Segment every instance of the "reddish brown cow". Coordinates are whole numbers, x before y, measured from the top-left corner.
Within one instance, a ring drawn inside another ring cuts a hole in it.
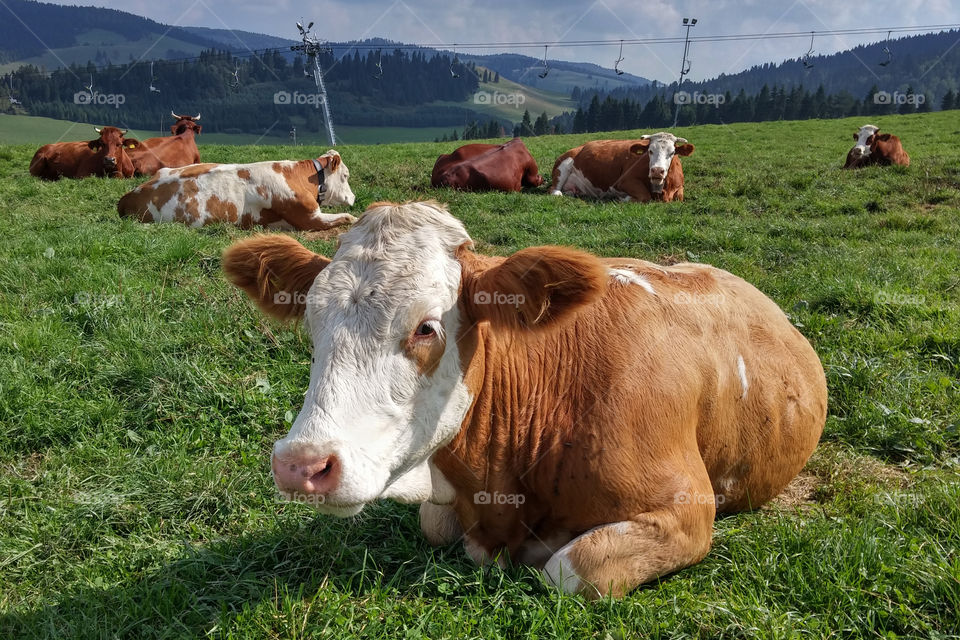
[[[699,561],[710,549],[714,516],[756,508],[777,495],[801,469],[816,445],[826,418],[827,390],[823,367],[813,348],[772,300],[741,278],[705,264],[660,265],[629,258],[602,258],[563,247],[530,247],[503,258],[476,254],[464,226],[434,202],[404,204],[374,203],[340,241],[332,259],[316,254],[285,235],[258,236],[236,243],[222,256],[225,274],[266,312],[281,318],[303,318],[313,341],[309,390],[289,433],[273,445],[274,482],[285,495],[333,515],[352,516],[380,497],[421,503],[421,527],[431,544],[463,540],[466,552],[477,562],[513,560],[543,568],[546,580],[569,593],[615,596]]]
[[[688,156],[693,153],[695,147],[684,139],[665,132],[642,136],[639,140],[601,140],[590,142],[566,152],[556,160],[552,174],[552,195],[566,194],[592,198],[613,199],[636,202],[684,200],[684,179],[680,156]]]
[[[898,137],[891,134],[880,134],[877,126],[868,124],[861,127],[852,137],[857,143],[848,153],[844,168],[859,168],[871,165],[878,165],[882,166],[893,165],[909,166],[910,162],[909,156],[904,150]]]
[[[538,187],[543,181],[536,162],[520,138],[515,138],[502,145],[484,144],[476,144],[466,145],[449,154],[440,156],[433,169],[431,183],[433,187],[445,186],[468,191],[484,191],[491,190],[519,192],[523,187]]]
[[[141,141],[138,148],[129,152],[137,175],[154,175],[160,168],[174,168],[202,162],[194,137],[201,134],[202,126],[195,122],[201,118],[199,113],[195,116],[178,115],[171,112],[176,121],[171,127],[172,136],[151,138]]]
[[[62,177],[73,178],[81,178],[89,176],[107,176],[117,178],[133,177],[134,167],[127,152],[136,148],[140,143],[136,139],[123,137],[127,131],[109,126],[95,129],[100,137],[88,142],[63,142],[47,144],[38,149],[30,164],[29,170],[31,175],[46,180],[58,180]]]

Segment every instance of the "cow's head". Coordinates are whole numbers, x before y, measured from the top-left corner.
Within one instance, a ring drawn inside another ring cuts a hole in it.
[[[655,134],[643,135],[631,148],[631,152],[640,155],[644,153],[649,153],[649,171],[648,176],[654,194],[661,194],[663,190],[671,164],[676,155],[685,156],[691,155],[695,147],[685,139],[666,132],[660,132]]]
[[[228,278],[247,293],[264,312],[282,318],[303,318],[313,342],[309,384],[303,407],[286,436],[275,443],[272,458],[274,480],[284,495],[312,504],[324,512],[347,517],[360,511],[366,503],[382,497],[412,502],[448,500],[430,470],[429,458],[456,435],[478,389],[475,375],[465,376],[466,356],[481,352],[479,324],[486,323],[490,331],[531,331],[562,322],[603,293],[608,277],[603,264],[594,256],[558,247],[527,248],[505,259],[476,256],[463,225],[434,202],[402,204],[378,203],[371,206],[357,224],[342,236],[332,260],[312,252],[284,235],[261,235],[236,243],[225,252],[222,263]]]
[[[860,127],[858,131],[853,134],[853,139],[857,142],[851,151],[855,157],[864,158],[868,157],[871,152],[871,146],[875,137],[879,130],[877,126],[868,124]]]
[[[317,159],[324,171],[325,191],[320,194],[319,202],[320,206],[335,206],[339,205],[354,206],[355,196],[348,182],[349,176],[349,170],[336,150],[330,150]]]
[[[201,118],[200,112],[195,116],[179,115],[173,112],[170,113],[176,121],[171,127],[171,131],[172,135],[179,135],[191,130],[196,135],[200,135],[203,127],[195,122]]]
[[[102,158],[103,167],[107,174],[116,177],[130,177],[133,173],[132,161],[127,157],[125,150],[139,147],[139,141],[133,138],[125,138],[126,130],[121,130],[115,127],[108,126],[101,128],[94,128],[99,137],[87,143],[89,148],[98,156]]]

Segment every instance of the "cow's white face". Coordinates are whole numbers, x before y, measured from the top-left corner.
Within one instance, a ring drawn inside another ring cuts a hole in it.
[[[862,157],[866,157],[870,155],[871,151],[869,143],[870,138],[880,129],[876,126],[872,125],[863,125],[854,136],[856,143],[852,150],[854,154]]]
[[[335,150],[330,150],[317,159],[327,158],[324,175],[326,190],[320,202],[321,206],[338,206],[342,205],[353,206],[356,197],[349,184],[349,169],[342,160],[339,153]]]
[[[456,340],[460,324],[457,303],[462,269],[454,254],[460,245],[471,241],[461,223],[430,203],[385,206],[370,209],[350,231],[341,236],[339,249],[308,290],[305,321],[314,343],[310,379],[303,406],[287,436],[275,443],[273,458],[274,477],[279,489],[288,494],[303,493],[320,511],[348,516],[360,511],[365,503],[383,497],[418,503],[432,498],[428,458],[456,434],[469,405],[469,395],[463,383]]]
[[[688,144],[687,140],[666,132],[641,136],[641,141],[635,151],[642,153],[646,151],[649,155],[649,169],[648,176],[654,193],[661,193],[664,187],[671,164],[675,155],[689,155],[693,150],[693,145]]]

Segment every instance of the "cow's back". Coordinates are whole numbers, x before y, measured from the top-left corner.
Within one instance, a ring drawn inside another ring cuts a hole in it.
[[[501,145],[482,143],[475,143],[473,144],[463,145],[451,153],[440,155],[435,163],[431,177],[431,185],[435,188],[449,185],[445,184],[442,178],[443,174],[456,165],[464,161],[481,155],[499,147]]]

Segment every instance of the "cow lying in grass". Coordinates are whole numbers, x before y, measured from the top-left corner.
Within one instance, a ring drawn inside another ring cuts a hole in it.
[[[551,194],[556,195],[572,195],[591,198],[616,199],[631,202],[665,201],[682,200],[684,180],[682,166],[679,156],[688,156],[693,153],[695,147],[684,139],[665,132],[642,136],[639,140],[601,140],[590,142],[566,152],[557,159],[553,168]]]
[[[872,165],[898,165],[909,166],[910,162],[909,156],[904,150],[900,140],[897,136],[890,134],[880,134],[877,126],[868,124],[861,127],[853,136],[856,143],[848,153],[844,168],[859,168]]]
[[[260,225],[272,229],[295,230],[323,230],[354,222],[355,218],[347,213],[329,214],[321,212],[321,205],[353,205],[355,197],[348,183],[349,171],[337,152],[332,150],[314,160],[260,162],[249,164],[198,164],[172,169],[160,169],[155,177],[125,194],[117,204],[121,217],[133,217],[143,222],[179,222],[196,227],[218,222],[228,222],[244,228]]]
[[[773,301],[739,277],[703,264],[664,266],[629,258],[601,258],[566,247],[531,247],[505,258],[478,255],[463,225],[435,203],[376,203],[341,240],[333,259],[318,255],[287,236],[263,235],[237,242],[223,254],[223,267],[229,280],[246,292],[265,313],[284,319],[304,319],[314,344],[305,403],[288,434],[274,445],[272,465],[275,482],[285,496],[313,504],[324,513],[350,517],[378,497],[421,503],[421,526],[431,544],[446,544],[462,538],[468,554],[477,562],[512,560],[544,568],[545,579],[569,593],[621,596],[641,584],[700,561],[710,548],[714,515],[756,508],[777,495],[801,469],[818,442],[825,421],[827,398],[824,372],[816,353]]]
[[[37,150],[29,166],[29,171],[33,176],[46,180],[55,181],[61,178],[82,178],[92,176],[119,178],[126,178],[134,175],[134,166],[128,153],[136,149],[140,143],[136,139],[124,137],[127,131],[110,126],[95,129],[99,137],[86,142],[62,142],[47,144]]]
[[[464,145],[452,153],[441,155],[436,162],[432,172],[431,183],[433,187],[448,187],[469,191],[486,191],[493,190],[511,192],[521,191],[525,187],[539,187],[544,180],[539,173],[538,165],[521,139],[514,138],[505,144],[485,144],[479,143]]]

